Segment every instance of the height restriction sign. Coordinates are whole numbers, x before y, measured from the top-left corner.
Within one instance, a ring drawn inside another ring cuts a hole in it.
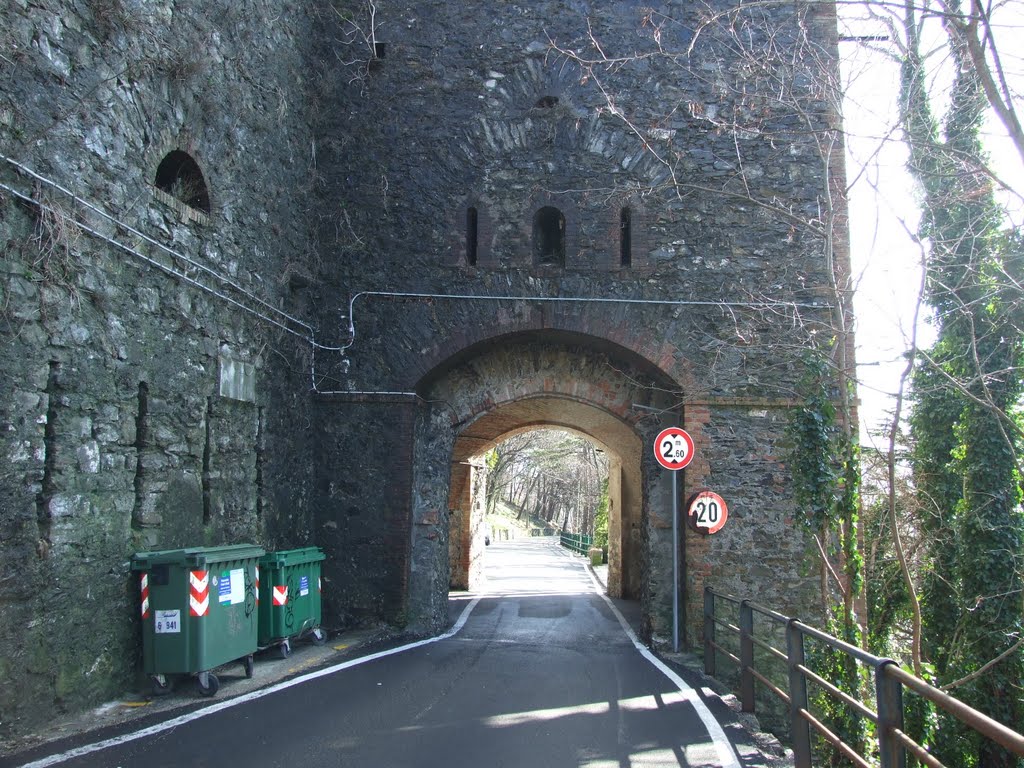
[[[670,470],[680,470],[687,466],[692,460],[694,453],[694,444],[692,439],[686,431],[678,427],[670,427],[660,432],[655,441],[654,450],[657,461],[664,467]]]

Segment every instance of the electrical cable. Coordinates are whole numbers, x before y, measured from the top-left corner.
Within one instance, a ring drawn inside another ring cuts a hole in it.
[[[81,205],[93,211],[117,226],[151,244],[163,251],[197,269],[208,274],[236,291],[269,310],[274,314],[308,330],[312,334],[313,330],[312,326],[287,314],[260,297],[250,292],[228,277],[170,248],[157,240],[113,216],[94,204],[82,198],[60,184],[42,175],[21,163],[4,155],[0,155],[3,160],[33,178],[59,191]],[[40,201],[30,200],[37,205],[41,205]],[[17,195],[24,199],[24,194]],[[4,187],[13,193],[12,189]]]
[[[71,222],[87,233],[137,258],[167,274],[181,280],[301,339],[311,346],[311,385],[313,393],[325,395],[421,397],[415,392],[352,390],[319,390],[317,382],[315,351],[339,352],[346,371],[348,360],[344,355],[356,342],[354,310],[356,301],[362,297],[403,298],[432,300],[505,301],[642,305],[655,306],[693,306],[758,309],[789,308],[828,309],[830,304],[786,301],[740,301],[641,299],[630,298],[457,294],[445,294],[418,292],[360,291],[353,294],[349,300],[348,323],[348,340],[340,346],[328,346],[316,341],[314,327],[291,316],[241,286],[233,280],[173,249],[110,214],[61,185],[13,159],[1,154],[0,158],[23,173],[59,191],[77,203],[93,211],[123,230],[133,234],[174,258],[213,278],[282,319],[306,330],[305,334],[287,326],[283,321],[269,316],[191,277],[160,262],[72,217]],[[20,199],[56,215],[67,216],[62,212],[1,182],[0,187]]]
[[[312,339],[261,313],[216,290],[197,281],[191,277],[153,259],[127,245],[107,236],[84,223],[63,213],[52,207],[18,191],[0,181],[0,188],[22,200],[54,214],[67,217],[77,227],[89,234],[134,256],[165,273],[213,295],[309,343],[313,343]]]
[[[375,297],[451,300],[507,301],[585,303],[666,306],[694,306],[756,309],[789,308],[826,309],[831,305],[827,303],[819,303],[784,301],[736,301],[645,299],[597,297],[529,296],[516,295],[504,296],[468,294],[446,294],[407,292],[361,291],[352,295],[349,302],[349,341],[338,349],[343,355],[355,342],[354,306],[357,299],[364,296]]]

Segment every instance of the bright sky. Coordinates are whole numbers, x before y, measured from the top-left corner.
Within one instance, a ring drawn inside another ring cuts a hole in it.
[[[905,147],[889,135],[896,113],[896,67],[879,56],[868,57],[857,51],[856,70],[848,79],[844,120],[847,132],[848,174],[851,185],[849,202],[852,267],[857,289],[854,301],[861,414],[862,442],[866,442],[893,407],[892,397],[906,364],[903,355],[909,341],[921,277],[921,251],[911,238],[919,219],[913,183],[905,169],[907,155]],[[892,85],[880,90],[879,83]]]
[[[855,43],[843,43],[845,90],[844,121],[847,134],[847,171],[850,182],[851,258],[857,285],[854,308],[857,320],[856,337],[860,384],[862,444],[879,444],[879,438],[870,436],[889,416],[905,362],[921,279],[921,249],[912,236],[918,224],[917,192],[906,170],[907,152],[894,128],[897,115],[897,63],[882,53]],[[988,125],[986,144],[993,156],[993,165],[1011,186],[1024,191],[1024,169],[1001,124],[993,118]],[[1024,29],[1024,0],[1011,0],[996,7],[1004,21],[1022,20],[997,28],[997,34]],[[1004,46],[1003,64],[1009,75],[1024,83],[1024,62],[1015,46]],[[918,326],[918,346],[928,346],[935,339],[924,307]],[[885,29],[876,22],[851,24],[844,34],[885,34]],[[942,88],[944,55],[935,55],[931,80],[935,88]],[[1024,204],[1008,196],[1007,201],[1015,224],[1024,219]],[[845,13],[851,14],[853,6],[845,6]]]

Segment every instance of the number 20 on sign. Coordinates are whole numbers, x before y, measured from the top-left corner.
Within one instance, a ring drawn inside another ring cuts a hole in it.
[[[728,518],[728,508],[724,499],[719,495],[710,491],[701,491],[692,497],[687,508],[687,517],[694,528],[703,533],[710,534],[716,533],[723,528]]]
[[[694,455],[694,444],[692,439],[686,431],[677,427],[671,427],[661,431],[655,441],[654,450],[657,461],[665,468],[671,470],[677,470],[685,468],[692,460]]]

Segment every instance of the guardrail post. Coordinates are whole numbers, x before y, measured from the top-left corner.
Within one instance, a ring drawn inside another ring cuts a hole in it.
[[[894,729],[903,730],[903,718],[902,683],[886,674],[888,667],[897,663],[889,659],[885,659],[874,668],[878,721],[877,729],[879,746],[880,768],[904,768],[906,763],[905,751],[902,745],[895,737]]]
[[[714,645],[715,637],[715,625],[714,620],[715,606],[714,593],[710,587],[704,587],[704,623],[703,628],[704,650],[704,673],[710,677],[716,677],[716,665]]]
[[[753,611],[747,599],[740,602],[739,612],[741,676],[740,681],[740,695],[742,712],[755,712],[755,681],[753,673],[754,657],[754,649],[753,636],[754,628]]]
[[[789,683],[791,730],[791,737],[794,753],[794,768],[811,768],[810,726],[808,721],[800,715],[800,710],[808,710],[807,686],[805,677],[798,667],[804,665],[805,659],[803,635],[798,626],[796,619],[791,619],[786,626],[788,668],[789,672]]]

